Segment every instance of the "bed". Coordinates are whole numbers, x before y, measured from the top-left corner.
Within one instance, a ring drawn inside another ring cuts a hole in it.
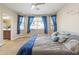
[[[50,40],[50,36],[49,35],[45,35],[45,36],[35,36],[35,38],[33,38],[34,36],[33,35],[31,40],[32,40],[30,44],[28,44],[26,43],[20,49],[18,52],[17,55],[75,55],[75,54],[79,54],[79,36],[76,36],[76,35],[70,35],[66,42],[63,43],[59,43],[59,42],[53,42],[52,40]],[[33,39],[36,39],[33,41]],[[34,43],[34,44],[31,44],[31,43]],[[29,46],[27,47],[27,46]],[[23,51],[25,51],[23,52]],[[23,53],[24,53],[24,54]]]

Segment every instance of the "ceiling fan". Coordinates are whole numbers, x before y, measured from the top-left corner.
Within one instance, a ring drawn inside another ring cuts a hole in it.
[[[36,8],[34,9],[39,10],[41,9],[37,6],[42,5],[44,5],[46,3],[32,3],[32,9]]]
[[[40,5],[44,5],[46,3],[32,3],[32,5],[36,5],[36,6]]]

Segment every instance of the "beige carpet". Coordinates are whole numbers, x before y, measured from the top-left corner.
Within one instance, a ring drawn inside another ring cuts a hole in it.
[[[18,38],[20,39],[12,40],[5,40],[3,41],[4,45],[0,47],[0,55],[16,55],[16,54],[19,49],[24,43],[28,41],[28,38]]]

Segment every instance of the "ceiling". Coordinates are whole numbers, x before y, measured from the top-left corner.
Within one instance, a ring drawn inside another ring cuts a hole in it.
[[[36,8],[32,8],[32,3],[5,3],[2,5],[4,5],[13,10],[20,14],[29,15],[55,15],[59,9],[60,10],[65,4],[63,3],[47,3],[36,6],[40,9],[38,11]]]

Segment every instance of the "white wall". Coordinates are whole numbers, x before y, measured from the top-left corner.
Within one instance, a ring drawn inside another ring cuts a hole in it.
[[[74,34],[78,34],[79,36],[79,4],[69,4],[65,6],[63,6],[65,7],[61,9],[57,14],[57,23],[58,25],[57,24],[58,30],[59,31],[65,31],[70,32]]]
[[[2,36],[2,20],[1,20],[1,8],[0,8],[0,46],[2,45],[3,36]],[[1,7],[1,6],[0,6]]]

